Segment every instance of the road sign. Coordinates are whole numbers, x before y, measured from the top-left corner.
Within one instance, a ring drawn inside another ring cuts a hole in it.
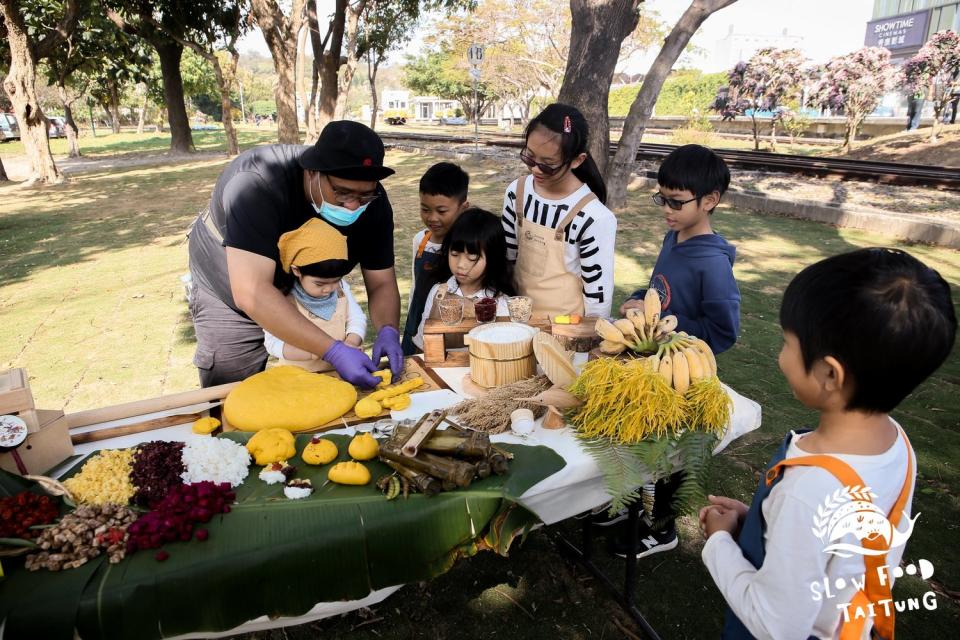
[[[483,45],[473,44],[468,49],[467,55],[469,63],[473,67],[477,67],[482,63],[484,55],[484,49]]]
[[[481,75],[481,71],[479,67],[471,67],[469,73],[472,79],[479,82]]]

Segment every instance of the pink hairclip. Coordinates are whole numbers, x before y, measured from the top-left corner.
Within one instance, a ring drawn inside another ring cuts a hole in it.
[[[564,116],[563,125],[563,133],[567,134],[571,133],[572,129],[572,124],[571,120],[569,116]]]

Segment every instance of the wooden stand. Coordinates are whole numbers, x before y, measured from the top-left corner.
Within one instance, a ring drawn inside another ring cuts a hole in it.
[[[440,320],[427,319],[424,324],[424,348],[423,359],[425,364],[433,368],[442,367],[469,367],[469,355],[467,351],[449,351],[463,345],[463,336],[478,325],[475,318],[464,318],[459,324],[451,326],[443,324]],[[547,332],[551,332],[551,324],[546,316],[533,316],[526,324]],[[498,316],[496,322],[510,322],[509,316]]]

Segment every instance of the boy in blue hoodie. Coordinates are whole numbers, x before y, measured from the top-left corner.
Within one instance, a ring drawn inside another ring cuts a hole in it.
[[[677,331],[683,331],[703,339],[717,355],[728,349],[736,342],[739,329],[740,295],[732,268],[735,258],[736,248],[712,230],[711,215],[730,184],[730,172],[723,159],[707,147],[691,144],[677,148],[665,158],[658,171],[658,191],[651,198],[663,211],[668,229],[649,284],[659,292],[664,315],[676,315],[678,322]],[[686,475],[680,472],[644,487],[645,495],[654,494],[652,518],[645,515],[640,521],[638,558],[675,548],[678,542],[671,505],[672,497]],[[598,521],[601,526],[622,522],[618,535],[609,539],[615,554],[626,557],[625,511],[611,519]],[[621,307],[621,313],[632,307],[640,306],[647,289],[639,289]]]
[[[692,144],[677,148],[665,158],[658,172],[659,191],[652,196],[655,203],[662,208],[668,229],[649,284],[660,293],[663,315],[676,315],[678,322],[678,330],[702,338],[717,355],[730,348],[736,341],[739,328],[740,294],[732,270],[736,251],[734,246],[712,230],[711,215],[730,183],[730,173],[724,160],[707,147]],[[632,307],[640,306],[647,289],[639,289],[621,307],[621,313]]]

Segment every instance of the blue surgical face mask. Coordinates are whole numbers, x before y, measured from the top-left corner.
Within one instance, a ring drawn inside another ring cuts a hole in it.
[[[318,207],[313,192],[313,181],[311,180],[309,184],[311,200],[311,204],[318,215],[328,222],[337,226],[348,226],[352,224],[356,221],[369,205],[369,203],[362,204],[354,210],[347,209],[346,207],[332,204],[325,201],[321,189],[321,203]]]

